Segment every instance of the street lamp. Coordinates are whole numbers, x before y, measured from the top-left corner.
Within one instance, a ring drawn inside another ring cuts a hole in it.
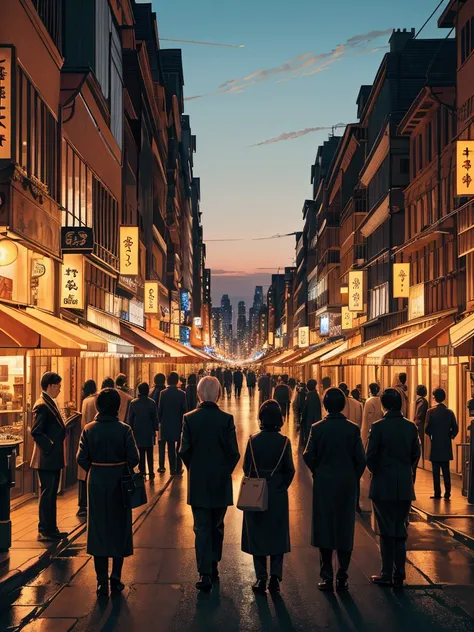
[[[0,239],[0,266],[6,266],[10,265],[15,262],[18,256],[18,248],[16,244],[11,240],[7,238],[2,238],[4,239]]]

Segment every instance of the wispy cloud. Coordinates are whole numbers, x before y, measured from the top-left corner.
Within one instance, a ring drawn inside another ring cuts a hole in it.
[[[243,48],[246,47],[242,44],[238,45],[223,43],[210,42],[206,41],[187,40],[168,38],[164,38],[160,37],[160,41],[167,41],[171,42],[184,43],[200,45],[219,47],[238,48]]]
[[[323,127],[305,128],[305,129],[281,134],[278,136],[252,145],[249,147],[255,147],[272,144],[284,141],[291,140],[313,133],[332,129],[332,126],[321,126]]]
[[[215,276],[230,276],[241,275],[245,275],[248,274],[244,271],[240,270],[236,271],[232,270],[216,269],[212,268],[212,275]]]

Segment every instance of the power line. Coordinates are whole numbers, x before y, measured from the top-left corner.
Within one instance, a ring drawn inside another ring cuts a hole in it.
[[[415,36],[415,40],[417,38],[431,20],[438,10],[443,4],[446,0],[441,0],[428,18],[422,26],[418,31]]]

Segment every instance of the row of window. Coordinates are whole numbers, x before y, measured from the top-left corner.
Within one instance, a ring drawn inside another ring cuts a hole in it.
[[[461,30],[461,64],[463,64],[469,56],[474,50],[474,18],[469,19]]]
[[[441,149],[448,145],[456,135],[456,118],[455,114],[443,106],[439,111],[439,115],[441,120],[435,119],[429,122],[420,134],[411,138],[411,159],[412,179],[426,166],[430,163],[437,152],[437,142],[439,138]]]

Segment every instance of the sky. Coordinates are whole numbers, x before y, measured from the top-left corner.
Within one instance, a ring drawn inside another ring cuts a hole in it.
[[[180,47],[183,53],[185,112],[190,115],[192,131],[198,138],[193,173],[201,178],[201,206],[208,267],[212,269],[213,305],[219,305],[222,293],[230,294],[235,310],[238,299],[250,303],[255,284],[269,286],[270,274],[294,263],[295,237],[268,240],[255,239],[302,230],[302,210],[305,199],[311,198],[310,172],[318,147],[328,136],[334,124],[355,122],[356,118],[356,100],[361,84],[371,84],[387,49],[389,33],[393,28],[420,28],[437,5],[439,0],[340,0],[334,3],[315,0],[183,0],[176,2],[153,0],[162,48]],[[421,37],[444,37],[446,33],[437,29],[435,15]],[[165,42],[163,38],[231,44],[236,47]]]

